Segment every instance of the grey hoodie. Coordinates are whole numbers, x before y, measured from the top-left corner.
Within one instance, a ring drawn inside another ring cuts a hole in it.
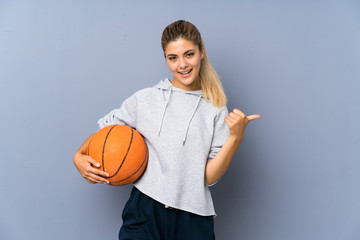
[[[165,205],[204,216],[216,215],[209,187],[205,182],[205,166],[218,152],[229,136],[229,128],[223,119],[229,115],[226,106],[218,109],[209,101],[204,98],[201,91],[187,91],[174,87],[168,79],[164,79],[153,87],[139,90],[123,102],[120,108],[113,110],[108,114],[97,121],[100,128],[113,124],[123,124],[133,127],[143,135],[147,143],[149,151],[149,159],[147,168],[142,177],[133,183],[140,191]]]

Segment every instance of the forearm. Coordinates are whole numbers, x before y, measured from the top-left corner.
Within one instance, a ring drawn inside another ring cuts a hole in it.
[[[224,175],[228,168],[232,160],[232,159],[241,143],[242,139],[235,137],[230,136],[224,144],[223,146],[214,158],[207,163],[205,171],[205,178],[206,184],[210,185],[214,183],[218,180]]]

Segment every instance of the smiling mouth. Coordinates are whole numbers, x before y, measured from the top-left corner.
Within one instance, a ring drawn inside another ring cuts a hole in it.
[[[178,72],[182,75],[187,75],[188,74],[193,70],[191,69],[185,72]]]

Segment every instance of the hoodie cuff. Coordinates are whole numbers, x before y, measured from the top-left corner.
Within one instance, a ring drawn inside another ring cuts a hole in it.
[[[209,185],[205,182],[207,181],[204,181],[206,186],[209,187],[213,186],[219,182],[221,178],[219,179],[215,182]]]

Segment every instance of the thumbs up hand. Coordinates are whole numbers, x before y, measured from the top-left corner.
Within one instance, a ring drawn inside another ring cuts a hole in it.
[[[246,127],[249,122],[261,117],[261,116],[257,114],[246,116],[243,112],[238,109],[234,109],[233,112],[230,112],[228,117],[224,118],[224,120],[227,124],[229,128],[230,136],[241,142],[244,136],[245,130]]]

